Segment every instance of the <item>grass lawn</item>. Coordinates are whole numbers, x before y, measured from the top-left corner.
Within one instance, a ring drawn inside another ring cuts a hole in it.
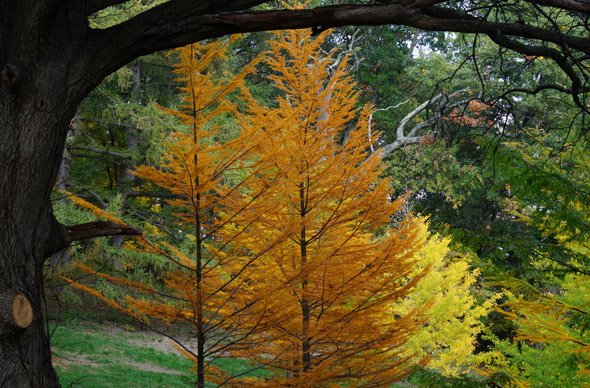
[[[94,324],[61,324],[52,330],[51,340],[54,364],[63,387],[185,387],[193,384],[194,376],[191,372],[191,361],[175,353],[167,341],[150,333],[130,332],[111,326],[105,326]]]
[[[134,388],[139,387],[183,387],[194,386],[196,378],[192,369],[192,362],[177,353],[168,340],[154,333],[139,331],[124,324],[118,326],[98,324],[94,322],[71,322],[52,324],[52,333],[51,340],[53,356],[53,362],[63,387],[105,388],[112,387]],[[485,382],[472,379],[461,379],[445,378],[435,373],[424,371],[420,371],[403,382],[392,385],[392,387],[453,387],[486,387]],[[248,370],[247,364],[241,359],[220,359],[216,364],[231,375],[236,375]],[[270,372],[266,370],[251,371],[251,376],[268,376]]]
[[[117,387],[181,387],[194,386],[196,378],[191,369],[193,363],[175,352],[169,340],[151,332],[128,331],[111,325],[101,325],[92,323],[62,323],[52,326],[51,342],[53,355],[53,362],[63,387],[86,387],[90,388]],[[233,376],[248,370],[247,364],[241,359],[226,359],[218,361],[216,364]],[[268,375],[268,371],[256,370],[251,375]]]

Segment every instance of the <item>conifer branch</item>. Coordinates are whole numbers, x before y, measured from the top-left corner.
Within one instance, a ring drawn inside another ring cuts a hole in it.
[[[70,145],[69,150],[75,150],[86,151],[106,156],[114,157],[123,159],[128,158],[128,155],[126,155],[120,152],[116,152],[107,150],[99,149],[91,147],[83,146],[71,146]]]

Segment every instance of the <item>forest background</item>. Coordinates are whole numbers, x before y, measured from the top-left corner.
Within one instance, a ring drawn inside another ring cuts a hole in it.
[[[324,53],[328,77],[347,56],[347,74],[356,80],[360,104],[367,103],[367,136],[381,136],[366,144],[368,154],[380,147],[384,155],[382,176],[389,177],[391,195],[406,196],[402,208],[390,222],[395,225],[410,213],[427,217],[430,233],[449,239],[448,248],[439,246],[435,255],[444,260],[436,270],[442,278],[427,285],[421,303],[433,303],[429,325],[438,320],[469,334],[462,346],[475,356],[487,355],[476,360],[450,360],[444,356],[457,351],[440,336],[424,333],[417,346],[433,360],[420,363],[412,378],[418,385],[513,384],[582,386],[589,383],[588,304],[588,172],[587,141],[582,136],[586,118],[564,96],[548,89],[540,99],[517,91],[548,80],[559,83],[563,75],[543,57],[527,57],[497,50],[482,40],[474,53],[474,38],[455,34],[427,34],[403,27],[345,27],[324,36],[318,52]],[[166,142],[183,127],[171,110],[180,110],[182,91],[173,70],[180,60],[178,54],[157,53],[140,59],[112,75],[85,100],[73,122],[53,202],[63,224],[76,224],[94,219],[87,210],[92,203],[95,216],[119,218],[143,231],[152,240],[164,240],[181,252],[191,253],[191,233],[180,226],[170,201],[175,194],[132,173],[141,165],[160,167],[166,159]],[[66,285],[73,280],[100,291],[99,297],[114,303],[131,294],[138,283],[158,288],[173,264],[163,255],[130,246],[119,237],[80,244],[53,259],[48,270],[51,306],[75,311],[93,308],[93,303]],[[247,34],[224,44],[226,57],[214,58],[204,71],[217,83],[232,78],[258,57],[256,71],[242,77],[253,99],[271,107],[282,94],[271,83],[272,68],[259,55],[270,48],[274,34]],[[236,122],[222,115],[209,124],[225,128],[225,143],[240,130]],[[457,295],[461,284],[469,301],[448,299],[438,307],[432,300],[436,295]],[[96,16],[95,23],[115,23],[121,14],[114,9]],[[452,270],[443,275],[447,268],[454,268],[456,288],[444,289]],[[157,330],[180,330],[156,325]],[[471,313],[477,316],[474,322],[466,317]],[[444,311],[458,314],[442,316]]]

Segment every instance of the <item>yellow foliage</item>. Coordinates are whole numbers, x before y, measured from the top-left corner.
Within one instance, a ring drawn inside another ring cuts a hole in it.
[[[146,222],[145,224],[144,222],[144,231],[150,235],[155,237],[163,235],[162,234],[158,227],[150,223]]]
[[[447,376],[454,376],[476,370],[495,355],[486,353],[474,354],[476,337],[484,328],[481,318],[493,311],[500,294],[487,300],[482,304],[478,303],[472,291],[476,284],[479,271],[470,269],[467,261],[459,259],[450,260],[449,240],[435,235],[428,238],[427,223],[423,221],[416,226],[420,229],[420,235],[424,243],[416,258],[415,273],[429,267],[430,269],[407,298],[391,307],[391,312],[393,316],[409,311],[423,305],[430,306],[425,313],[427,324],[411,337],[407,345],[407,352],[422,354],[429,357],[428,367],[435,369]]]

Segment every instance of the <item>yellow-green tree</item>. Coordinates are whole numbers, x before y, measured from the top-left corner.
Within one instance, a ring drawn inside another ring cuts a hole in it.
[[[480,303],[473,291],[477,284],[478,270],[471,270],[467,260],[454,254],[449,248],[449,239],[438,236],[429,236],[426,221],[419,225],[423,242],[417,255],[414,270],[416,274],[428,267],[430,269],[407,297],[391,306],[390,313],[394,316],[407,313],[420,306],[429,305],[424,314],[427,322],[411,337],[406,346],[408,354],[418,354],[429,358],[427,367],[436,370],[446,376],[456,376],[470,372],[491,373],[486,369],[499,355],[494,351],[475,353],[477,337],[483,332],[485,326],[482,319],[494,310],[499,295],[493,296]]]

